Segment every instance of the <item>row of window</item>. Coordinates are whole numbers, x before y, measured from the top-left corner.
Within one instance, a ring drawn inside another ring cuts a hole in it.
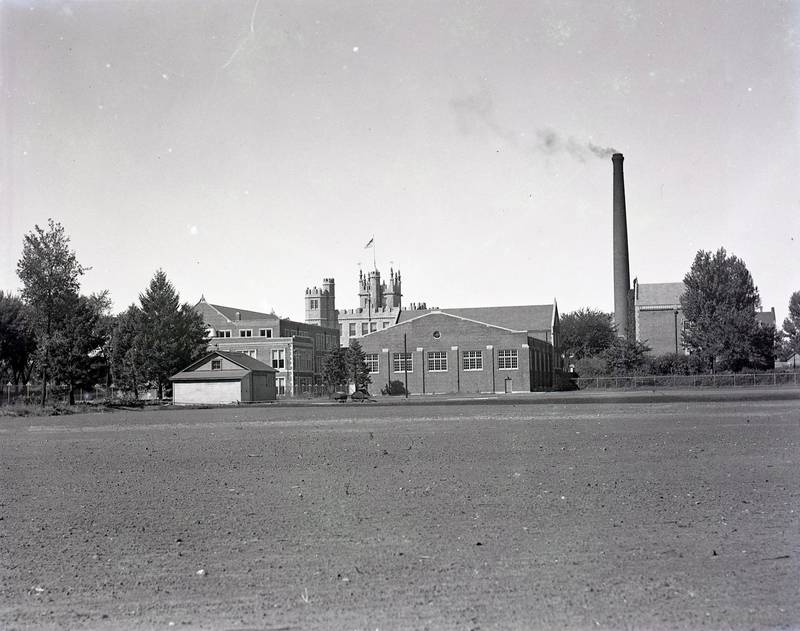
[[[338,343],[338,339],[322,334],[315,334],[315,339],[318,347],[322,348],[324,343],[328,341],[328,347],[333,347]],[[238,329],[238,338],[247,338],[256,337],[253,329]],[[273,328],[259,328],[257,337],[273,338]],[[216,330],[216,337],[221,338],[232,338],[232,330]],[[302,332],[291,330],[287,330],[287,336],[302,335]]]
[[[258,331],[258,337],[273,338],[273,332],[272,328],[260,328]],[[243,338],[248,338],[253,337],[253,329],[238,329],[238,337]],[[216,337],[223,338],[232,338],[232,330],[216,330]]]
[[[378,321],[360,322],[360,335],[365,335],[369,333],[376,332],[378,329]],[[357,335],[358,327],[358,323],[354,322],[342,323],[342,334],[344,334],[346,329],[348,337],[354,337]],[[381,321],[381,328],[384,329],[389,328],[390,322],[386,321]]]
[[[483,370],[483,351],[479,350],[461,351],[462,371],[478,371]],[[446,351],[428,351],[427,356],[427,372],[448,372],[448,357]],[[392,370],[396,373],[408,371],[413,373],[414,365],[414,358],[412,353],[392,353]],[[498,350],[498,369],[518,369],[518,350]],[[375,374],[379,373],[379,353],[367,353],[366,358],[366,363],[370,373]]]

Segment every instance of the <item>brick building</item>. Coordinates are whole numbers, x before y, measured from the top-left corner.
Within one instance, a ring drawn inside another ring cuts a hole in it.
[[[636,340],[647,344],[651,349],[651,354],[657,355],[669,353],[684,352],[682,341],[682,333],[685,320],[680,299],[685,290],[683,282],[640,284],[637,279],[633,280],[633,317]]]
[[[209,350],[230,351],[243,353],[260,361],[277,370],[275,381],[278,395],[299,394],[310,391],[312,387],[322,383],[321,368],[324,354],[339,346],[339,329],[307,323],[296,322],[276,315],[211,304],[202,298],[193,308],[201,315],[209,333]]]
[[[373,383],[373,390],[378,390],[390,381],[405,381],[407,371],[409,394],[491,392],[526,392],[549,389],[559,382],[562,366],[559,344],[558,306],[553,305],[438,310],[428,309],[402,311],[396,325],[362,336],[360,342],[365,352]]]
[[[641,284],[634,278],[633,285],[633,318],[636,340],[647,344],[651,349],[650,354],[657,355],[677,352],[682,353],[686,352],[682,340],[685,319],[680,300],[685,290],[684,282]],[[769,311],[756,312],[756,322],[760,327],[777,325],[774,308]]]

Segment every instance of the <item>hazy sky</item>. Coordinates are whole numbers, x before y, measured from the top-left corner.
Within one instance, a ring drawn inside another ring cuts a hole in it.
[[[585,305],[612,311],[612,165],[605,148],[624,152],[631,272],[642,282],[681,281],[697,250],[724,247],[747,262],[766,308],[774,306],[781,322],[791,293],[800,289],[800,1],[664,2],[280,1],[99,1],[87,2],[3,2],[0,6],[2,58],[0,289],[18,290],[16,267],[24,234],[51,217],[63,224],[82,263],[93,268],[83,279],[84,292],[109,289],[117,311],[135,301],[160,266],[187,302],[204,295],[211,302],[304,319],[304,289],[334,276],[339,308],[357,307],[358,266],[372,267],[372,251],[363,247],[374,234],[378,267],[387,277],[390,262],[403,273],[404,301],[447,307],[546,303],[556,297],[562,313]]]

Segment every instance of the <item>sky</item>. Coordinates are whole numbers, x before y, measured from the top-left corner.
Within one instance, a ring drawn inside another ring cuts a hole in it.
[[[613,312],[612,243],[612,150],[624,154],[631,275],[643,283],[682,281],[698,250],[725,248],[745,261],[766,307],[785,318],[791,293],[800,289],[800,2],[764,1],[420,1],[253,0],[25,2],[6,0],[0,4],[2,111],[0,115],[0,289],[15,292],[21,287],[15,272],[25,234],[52,218],[63,225],[81,264],[91,267],[82,278],[82,292],[109,291],[116,312],[135,302],[158,268],[163,269],[184,300],[193,304],[203,295],[209,302],[304,319],[304,289],[335,277],[338,308],[358,307],[358,272],[377,266],[386,279],[391,265],[402,272],[404,306],[416,301],[443,308],[551,303],[555,297],[562,313],[586,306]]]

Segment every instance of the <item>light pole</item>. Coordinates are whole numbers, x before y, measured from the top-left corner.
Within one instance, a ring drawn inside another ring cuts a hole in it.
[[[678,325],[677,323],[678,309],[674,309],[674,317],[675,345],[675,353],[677,356],[678,352]]]

